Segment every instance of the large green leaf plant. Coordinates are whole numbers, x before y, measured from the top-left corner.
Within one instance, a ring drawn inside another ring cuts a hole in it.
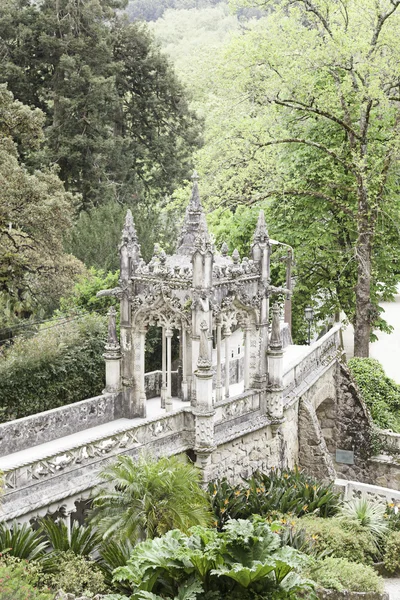
[[[187,535],[177,530],[167,532],[164,536],[143,542],[135,547],[126,566],[118,568],[114,571],[114,582],[130,586],[132,593],[131,600],[159,600],[159,598],[170,598],[176,600],[218,600],[224,598],[275,598],[296,598],[296,593],[307,588],[312,598],[312,584],[301,578],[299,573],[308,560],[306,556],[291,547],[281,547],[278,524],[270,525],[257,517],[252,521],[231,519],[222,532],[198,526],[193,527]]]

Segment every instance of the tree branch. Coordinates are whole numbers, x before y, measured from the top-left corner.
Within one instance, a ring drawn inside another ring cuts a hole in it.
[[[379,13],[377,24],[371,42],[371,49],[368,55],[370,56],[374,50],[378,41],[379,36],[381,32],[383,26],[387,19],[396,11],[400,4],[400,0],[391,0],[392,8],[388,12],[383,15]]]
[[[302,144],[318,149],[326,153],[331,156],[343,166],[347,169],[351,170],[355,175],[355,167],[354,163],[349,163],[340,158],[335,152],[323,145],[313,141],[300,138],[286,138],[288,139],[274,140],[260,144],[258,143],[259,147],[264,147],[272,145],[291,143],[295,143]]]
[[[330,196],[321,192],[314,191],[310,190],[303,190],[289,189],[287,190],[271,190],[264,193],[260,193],[254,198],[247,201],[248,206],[249,205],[257,204],[256,203],[271,197],[276,196],[309,196],[315,198],[324,200],[335,206],[335,207],[351,217],[353,220],[355,216],[353,211]],[[221,206],[226,202],[222,202],[220,206]]]
[[[320,109],[304,104],[296,100],[282,100],[275,98],[270,101],[274,103],[292,109],[319,115],[324,117],[336,123],[346,130],[349,134],[353,135],[356,139],[361,140],[360,136],[347,123],[338,117]]]

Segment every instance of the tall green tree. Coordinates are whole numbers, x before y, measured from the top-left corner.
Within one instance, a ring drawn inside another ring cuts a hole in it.
[[[46,135],[49,151],[40,157],[45,164],[57,164],[67,189],[81,193],[84,209],[112,198],[118,202],[146,197],[152,202],[172,191],[177,182],[190,171],[190,157],[192,149],[198,142],[198,131],[193,114],[189,111],[182,86],[178,83],[171,67],[154,44],[151,36],[142,24],[128,24],[119,11],[125,6],[124,0],[45,0],[39,3],[32,0],[7,0],[0,6],[0,32],[2,60],[0,68],[0,81],[6,82],[16,98],[28,105],[41,108],[46,116]]]
[[[73,257],[65,253],[63,247],[63,237],[71,227],[75,201],[73,195],[67,192],[54,169],[37,170],[31,173],[23,162],[23,156],[38,150],[43,139],[42,127],[44,116],[39,109],[31,109],[14,98],[4,85],[0,85],[0,304],[11,304],[11,311],[23,316],[31,314],[37,305],[55,304],[60,296],[68,290],[76,274],[82,271],[82,264]]]
[[[236,110],[228,109],[228,102],[220,110],[220,118],[207,133],[217,141],[208,147],[202,170],[212,166],[213,178],[209,192],[213,201],[232,205],[268,202],[285,225],[287,234],[296,232],[296,241],[311,257],[316,254],[319,266],[329,261],[324,288],[336,291],[333,278],[340,279],[338,287],[346,288],[339,300],[354,294],[354,310],[349,309],[349,316],[354,323],[355,354],[368,357],[371,332],[376,324],[378,311],[376,290],[382,283],[390,293],[398,274],[399,239],[397,226],[399,215],[398,175],[400,106],[399,81],[400,48],[398,42],[400,31],[399,0],[349,0],[345,2],[321,0],[283,0],[267,18],[261,20],[236,40],[228,54],[224,76],[225,93]],[[267,9],[270,3],[264,1],[256,4]],[[333,268],[336,252],[338,269]]]

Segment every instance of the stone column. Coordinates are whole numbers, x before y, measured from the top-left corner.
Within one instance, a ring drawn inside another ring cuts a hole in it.
[[[250,327],[247,325],[245,325],[244,330],[244,386],[244,390],[248,390],[250,387],[250,351],[251,353],[250,346]]]
[[[115,393],[121,391],[121,349],[117,338],[116,327],[116,312],[115,307],[111,307],[108,313],[109,320],[108,323],[108,337],[103,356],[105,360],[106,372],[106,386],[102,393]]]
[[[290,333],[291,335],[292,323],[292,311],[291,290],[292,280],[291,271],[293,258],[292,255],[292,250],[288,249],[287,253],[286,264],[286,287],[288,291],[285,296],[284,311],[284,322],[288,324]]]
[[[161,392],[161,408],[165,408],[166,392],[166,344],[165,327],[162,327],[162,369]]]
[[[172,360],[171,345],[173,334],[173,329],[167,328],[165,332],[166,339],[167,343],[167,387],[166,394],[165,407],[167,412],[171,412],[173,407],[172,401],[171,382]]]
[[[188,401],[188,390],[187,367],[187,339],[186,330],[184,324],[182,324],[181,333],[181,340],[182,362],[182,401]]]
[[[209,350],[209,341],[207,337],[208,326],[205,320],[200,325],[200,342],[199,355],[197,363],[197,368],[195,372],[196,386],[196,398],[197,402],[193,413],[195,417],[195,441],[196,463],[202,471],[204,481],[208,480],[208,472],[211,465],[211,454],[215,447],[214,442],[214,419],[215,413],[212,402],[212,382],[213,374]]]
[[[216,381],[216,387],[215,394],[216,402],[220,402],[222,399],[222,390],[221,367],[221,337],[222,339],[221,333],[222,325],[218,321],[216,331],[217,329],[217,338],[216,342],[217,358]]]
[[[227,400],[230,396],[229,390],[230,374],[230,344],[229,344],[231,332],[230,328],[226,325],[224,329],[225,339],[225,397]]]
[[[271,335],[268,353],[269,373],[269,381],[267,397],[267,410],[270,417],[275,420],[279,420],[283,418],[283,356],[282,341],[280,327],[280,310],[279,305],[275,303],[272,310],[273,317]]]
[[[73,511],[69,510],[71,511],[66,510],[64,514],[64,520],[67,530],[67,537],[69,544],[71,541],[71,531],[72,527],[71,520],[71,514]]]
[[[146,404],[145,379],[145,347],[146,329],[142,327],[139,331],[140,341],[140,364],[139,387],[139,401],[140,411],[143,416],[146,416]]]

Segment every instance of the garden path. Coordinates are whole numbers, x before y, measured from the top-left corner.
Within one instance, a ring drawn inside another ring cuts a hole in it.
[[[389,599],[392,600],[400,600],[400,578],[386,578],[385,581],[385,590],[389,595]]]

